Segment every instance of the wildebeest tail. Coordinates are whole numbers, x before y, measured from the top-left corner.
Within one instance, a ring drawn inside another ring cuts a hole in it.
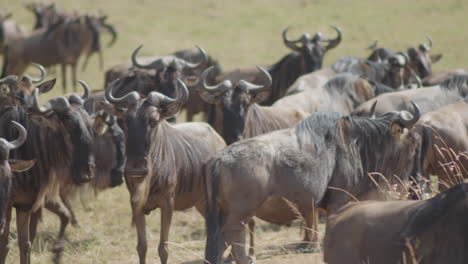
[[[410,217],[408,221],[404,226],[400,233],[402,239],[411,239],[419,235],[429,228],[433,227],[436,224],[454,207],[461,201],[465,200],[468,190],[468,186],[467,182],[462,184],[459,184],[440,194],[431,199],[424,201],[421,205]]]
[[[222,263],[222,253],[221,253],[224,241],[222,233],[223,217],[221,212],[217,204],[217,198],[220,186],[219,187],[220,179],[220,164],[218,159],[214,158],[207,162],[204,169],[206,179],[205,183],[206,193],[206,217],[207,239],[205,250],[205,263],[214,264]]]

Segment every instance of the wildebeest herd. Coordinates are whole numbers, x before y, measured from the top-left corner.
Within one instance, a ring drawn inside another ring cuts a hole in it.
[[[0,42],[2,46],[3,64],[0,88],[0,263],[6,263],[12,208],[16,211],[20,263],[28,264],[41,212],[45,208],[60,217],[60,230],[53,248],[55,262],[59,264],[64,247],[66,226],[78,223],[70,201],[72,194],[87,184],[99,191],[126,183],[130,196],[132,218],[137,232],[137,250],[140,263],[146,263],[147,242],[145,216],[158,207],[161,211],[161,227],[158,251],[161,262],[168,263],[168,243],[173,211],[195,207],[206,220],[205,263],[221,263],[224,252],[230,245],[232,261],[243,264],[255,261],[254,240],[255,217],[277,224],[289,224],[300,216],[305,222],[305,237],[299,246],[303,248],[320,247],[318,233],[319,211],[327,217],[326,232],[323,242],[324,262],[333,263],[466,263],[468,236],[463,223],[467,220],[468,185],[461,183],[468,174],[468,76],[462,68],[433,74],[431,66],[443,56],[431,54],[434,43],[430,37],[418,46],[397,52],[371,44],[368,58],[344,56],[328,67],[323,67],[324,56],[345,40],[341,28],[332,26],[337,35],[329,39],[319,32],[290,39],[288,27],[278,36],[291,51],[272,65],[240,68],[226,72],[221,69],[221,64],[201,47],[173,52],[168,55],[138,58],[140,46],[129,52],[130,60],[106,70],[104,89],[92,92],[84,81],[77,81],[76,75],[79,59],[84,57],[83,68],[92,54],[103,52],[99,34],[104,30],[112,34],[111,46],[117,39],[117,32],[104,14],[82,14],[59,9],[54,4],[30,3],[25,7],[34,14],[36,21],[33,31],[28,34],[12,21],[8,12],[0,12]],[[55,87],[56,79],[46,81],[46,68],[61,64],[63,92],[66,92],[66,67],[71,66],[73,88],[78,82],[84,89],[83,95],[68,94],[51,99],[41,106],[39,96]],[[430,186],[431,175],[438,177],[441,193],[427,200],[422,200]],[[395,187],[400,195],[400,201],[383,201]],[[23,74],[30,64],[39,70],[40,78]],[[186,122],[176,122],[182,109],[186,114]],[[197,113],[203,113],[203,122],[191,122]],[[247,232],[250,236],[250,245],[246,245]]]

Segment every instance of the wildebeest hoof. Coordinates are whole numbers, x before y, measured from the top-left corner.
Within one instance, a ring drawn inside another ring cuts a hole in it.
[[[54,245],[52,249],[52,252],[56,254],[57,256],[57,254],[61,254],[63,252],[65,241],[63,240],[59,240],[61,241],[57,241]]]
[[[224,263],[233,263],[234,262],[233,258],[231,254],[230,253],[226,259],[224,259]]]
[[[111,187],[115,187],[121,185],[123,182],[124,173],[123,170],[119,169],[112,169],[111,174]]]
[[[79,228],[80,226],[76,218],[72,218],[71,222],[72,226],[76,227],[74,228]]]

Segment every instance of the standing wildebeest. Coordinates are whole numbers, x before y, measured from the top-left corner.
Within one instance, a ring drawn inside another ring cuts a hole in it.
[[[228,145],[245,138],[249,138],[272,131],[291,127],[299,121],[307,117],[305,112],[285,107],[265,106],[261,106],[257,104],[265,99],[271,91],[272,78],[266,70],[258,66],[258,68],[262,75],[263,80],[258,77],[259,81],[262,85],[256,85],[240,79],[236,84],[227,79],[221,83],[214,86],[208,86],[206,83],[206,77],[214,67],[210,67],[202,73],[203,89],[199,92],[202,99],[211,104],[215,104],[216,118],[213,123],[213,127],[219,132]]]
[[[8,19],[12,16],[10,12],[4,12],[0,11],[0,54],[3,54],[3,50],[5,45],[12,39],[14,39],[22,36],[26,34],[25,33],[14,21]]]
[[[437,175],[442,190],[456,182],[461,182],[468,177],[468,96],[464,101],[446,106],[436,110],[424,114],[415,126],[422,130],[420,134],[425,133],[426,142],[423,143],[424,149],[422,154],[425,155],[423,170],[425,176],[433,175]]]
[[[71,64],[73,84],[74,88],[76,83],[76,66],[81,55],[93,49],[95,43],[96,36],[95,20],[89,16],[80,16],[78,17],[62,20],[49,27],[36,30],[29,35],[14,39],[9,42],[4,56],[4,62],[2,75],[22,74],[31,62],[39,63],[46,67],[58,64],[61,64],[62,72],[62,81],[64,92],[66,89],[66,66]]]
[[[468,203],[468,183],[457,185],[443,193],[438,195],[431,199],[423,201],[396,201],[351,203],[343,207],[328,219],[324,243],[324,261],[329,264],[353,263],[376,263],[383,264],[406,263],[422,263],[426,264],[447,263],[468,263],[467,249],[468,237],[466,226],[468,219],[467,209]]]
[[[429,53],[433,46],[433,43],[431,37],[425,36],[428,40],[428,44],[421,43],[417,48],[412,47],[407,49],[408,61],[407,67],[405,67],[403,77],[406,81],[410,78],[413,73],[421,79],[425,78],[432,75],[432,64],[438,62],[442,58],[442,54],[430,55]],[[386,60],[396,54],[390,50],[385,48],[379,48],[373,50],[372,54],[366,59],[377,62]]]
[[[269,221],[270,216],[278,216],[277,209],[263,210],[273,198],[282,197],[292,202],[306,220],[307,228],[311,228],[313,223],[309,219],[315,208],[323,208],[331,213],[350,200],[350,195],[362,199],[372,198],[378,195],[378,190],[368,173],[378,172],[386,176],[389,182],[398,182],[393,176],[397,175],[404,180],[418,168],[420,137],[412,128],[419,118],[418,108],[414,104],[414,116],[405,111],[388,113],[378,119],[347,116],[332,112],[319,112],[313,114],[290,129],[281,130],[232,144],[216,154],[206,165],[207,227],[206,263],[221,263],[221,257],[226,247],[231,245],[235,260],[239,263],[249,263],[245,253],[245,229],[242,223],[246,223],[254,216]],[[386,181],[377,176],[376,183]],[[291,221],[296,217],[293,213],[284,212],[291,215]],[[260,211],[262,215],[256,213]]]
[[[34,2],[25,5],[25,7],[35,15],[35,19],[36,21],[33,30],[50,27],[63,20],[71,20],[79,18],[79,14],[76,12],[67,12],[56,7],[54,3],[50,4]],[[92,53],[98,53],[99,57],[99,63],[102,70],[103,64],[100,40],[100,32],[103,28],[113,35],[108,47],[111,47],[117,39],[117,33],[112,25],[106,23],[107,16],[100,13],[97,15],[92,15],[86,14],[83,16],[87,21],[93,34],[92,39],[89,39],[85,34],[77,38],[84,38],[88,41],[92,41],[91,49],[86,51],[87,55],[83,64],[83,70],[84,70]]]
[[[94,159],[91,146],[92,140],[92,133],[87,114],[78,102],[79,98],[76,94],[68,98],[62,97],[51,99],[46,107],[39,106],[37,101],[39,90],[35,89],[34,100],[31,108],[24,105],[0,105],[0,124],[5,124],[12,121],[20,122],[27,130],[29,135],[25,145],[11,153],[12,158],[31,159],[36,159],[36,165],[30,171],[15,175],[15,199],[13,205],[16,209],[17,214],[18,240],[21,263],[30,263],[30,248],[35,235],[40,209],[44,203],[45,198],[54,195],[54,187],[70,184],[80,184],[90,180],[93,176]],[[0,263],[4,263],[8,248],[8,233],[0,242]],[[60,214],[67,210],[62,204],[53,201],[45,202],[45,207]],[[0,137],[11,138],[15,136],[13,132],[7,126],[3,125],[0,128]],[[46,85],[54,80],[41,85]]]
[[[145,226],[145,215],[157,208],[161,208],[161,230],[158,251],[162,263],[166,264],[168,259],[168,239],[173,210],[181,210],[196,206],[199,211],[203,212],[204,202],[204,180],[202,168],[208,158],[214,153],[225,147],[225,143],[219,135],[208,125],[204,123],[187,123],[172,125],[164,120],[175,115],[188,98],[188,91],[183,82],[178,80],[179,95],[175,100],[157,92],[150,92],[145,99],[141,100],[139,94],[134,91],[121,98],[113,98],[112,93],[114,87],[119,84],[117,79],[106,92],[106,99],[117,106],[124,106],[126,111],[117,110],[113,105],[104,104],[105,109],[118,117],[125,133],[127,161],[126,166],[126,183],[130,193],[133,216],[133,221],[136,225],[138,238],[138,243],[137,247],[140,263],[146,263],[147,244]]]
[[[0,137],[0,236],[0,240],[6,239],[3,237],[8,235],[9,225],[11,217],[11,210],[14,198],[14,176],[11,172],[22,172],[31,168],[34,164],[34,160],[25,161],[21,160],[9,159],[10,150],[19,148],[23,144],[26,139],[27,135],[26,129],[17,122],[12,121],[13,126],[19,131],[19,138],[10,142]]]
[[[287,37],[288,28],[284,29],[282,33],[284,44],[293,51],[274,64],[265,68],[272,77],[272,86],[270,95],[265,100],[262,104],[267,105],[271,105],[277,100],[285,95],[287,90],[296,80],[300,76],[321,69],[323,62],[323,58],[327,51],[334,48],[340,44],[342,37],[341,31],[338,27],[332,26],[338,35],[335,39],[324,38],[320,32],[316,33],[312,38],[308,33],[304,33],[298,40],[289,40]],[[242,68],[231,71],[218,76],[217,81],[230,80],[234,83],[240,80],[246,80],[253,83],[258,82],[262,77],[263,73],[257,69],[252,68]]]
[[[379,102],[375,110],[375,114],[378,116],[390,111],[400,111],[406,109],[411,105],[411,101],[416,102],[420,107],[421,113],[425,113],[442,107],[446,105],[462,101],[468,94],[468,75],[455,75],[450,78],[440,84],[441,85],[425,88],[413,89],[384,94],[378,96],[360,105],[354,110],[354,114],[359,115],[368,116],[372,105],[377,101]]]

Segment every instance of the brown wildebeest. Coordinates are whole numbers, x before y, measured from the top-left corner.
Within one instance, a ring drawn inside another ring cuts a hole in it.
[[[263,79],[258,78],[260,85],[253,84],[241,79],[235,83],[230,80],[226,80],[221,83],[214,86],[208,86],[206,83],[206,77],[214,67],[210,67],[202,73],[203,89],[199,91],[202,99],[211,104],[215,104],[216,110],[213,126],[224,139],[228,145],[245,138],[249,138],[276,130],[288,128],[305,118],[307,114],[302,111],[279,106],[261,106],[257,104],[265,99],[271,91],[272,78],[265,69],[258,67]]]
[[[11,172],[22,172],[31,168],[34,164],[35,160],[29,160],[29,161],[10,159],[9,156],[10,150],[19,148],[25,141],[27,136],[26,129],[18,123],[14,121],[12,121],[13,126],[17,129],[19,135],[17,139],[10,142],[3,138],[0,138],[0,241],[4,241],[7,237],[9,232],[9,226],[11,218],[11,212],[14,199],[14,174]],[[6,256],[0,256],[3,262]],[[6,252],[2,250],[2,254]]]
[[[340,44],[342,37],[341,30],[337,27],[331,26],[337,33],[337,37],[333,39],[324,38],[321,32],[317,32],[312,38],[308,33],[304,33],[299,39],[291,40],[287,38],[287,34],[289,27],[283,30],[282,36],[284,44],[293,51],[274,64],[264,67],[272,77],[272,86],[270,95],[264,99],[263,105],[271,105],[286,94],[287,89],[302,75],[316,71],[322,68],[323,60],[326,53]],[[239,68],[222,74],[215,79],[218,83],[228,79],[233,83],[243,80],[253,83],[259,82],[262,78],[263,73],[253,66],[249,68]]]
[[[4,12],[0,11],[0,54],[4,54],[4,46],[12,39],[14,39],[22,36],[26,34],[24,30],[15,22],[11,20],[10,19],[12,15],[10,12]]]
[[[72,71],[72,75],[74,90],[77,81],[76,76],[76,66],[81,55],[93,50],[96,44],[96,19],[90,16],[80,16],[63,20],[49,27],[36,30],[29,35],[14,39],[8,43],[4,57],[4,62],[2,76],[11,75],[18,75],[23,73],[31,62],[39,63],[46,67],[61,64],[62,70],[62,81],[64,93],[66,89],[66,66],[71,65]]]
[[[51,99],[46,107],[39,106],[37,99],[40,90],[36,89],[34,93],[32,107],[24,105],[0,105],[0,124],[13,121],[23,124],[29,135],[25,145],[11,153],[11,157],[25,159],[36,159],[36,166],[29,171],[15,175],[15,197],[13,205],[16,209],[17,214],[18,236],[21,263],[30,263],[30,252],[31,244],[35,237],[38,218],[42,205],[58,214],[62,214],[67,210],[62,204],[52,200],[45,202],[45,198],[54,195],[56,186],[65,186],[65,184],[81,184],[90,180],[93,176],[94,159],[91,149],[91,129],[87,119],[87,115],[77,102],[80,98],[76,95]],[[8,249],[8,234],[0,242],[0,263],[4,262]],[[6,138],[13,138],[15,133],[3,125],[0,130],[0,136]],[[53,85],[56,80],[52,80],[41,85]],[[59,233],[59,238],[64,236]]]
[[[219,135],[208,125],[204,123],[185,123],[172,125],[165,121],[179,111],[182,105],[189,97],[185,84],[179,78],[178,82],[179,96],[173,99],[157,92],[150,92],[145,99],[141,100],[139,94],[134,91],[121,98],[112,97],[112,91],[120,85],[119,80],[114,81],[106,92],[106,99],[113,104],[103,104],[107,111],[117,116],[126,136],[126,153],[127,157],[126,170],[126,183],[130,193],[133,216],[133,221],[136,225],[138,238],[138,243],[137,247],[140,263],[146,263],[147,244],[145,226],[145,215],[157,208],[161,208],[161,228],[158,252],[162,263],[166,264],[168,259],[168,248],[167,244],[173,211],[187,209],[195,206],[200,212],[204,212],[204,179],[202,167],[211,155],[225,147],[225,143]],[[125,112],[117,108],[117,106],[126,108]]]
[[[445,189],[449,186],[462,181],[468,177],[468,97],[464,101],[449,105],[427,113],[423,115],[415,126],[422,130],[420,134],[425,133],[425,138],[423,145],[423,155],[425,155],[423,170],[425,176],[433,175],[437,175],[439,179],[441,189]]]
[[[406,109],[411,105],[411,101],[417,103],[420,108],[422,114],[429,112],[450,104],[462,101],[468,94],[468,75],[454,75],[439,85],[427,88],[413,89],[384,94],[382,94],[362,104],[355,109],[353,113],[355,115],[359,115],[368,116],[372,106],[377,101],[379,102],[375,110],[375,114],[378,116],[390,111],[400,111]]]
[[[329,212],[333,212],[351,199],[350,195],[360,199],[377,198],[378,190],[367,173],[379,172],[391,182],[398,182],[393,176],[398,175],[403,181],[418,169],[420,138],[413,128],[420,116],[415,104],[413,117],[406,111],[388,113],[378,119],[347,116],[332,112],[318,112],[311,115],[292,128],[273,132],[233,144],[214,155],[206,165],[207,205],[207,228],[206,263],[220,263],[222,254],[227,246],[231,245],[234,257],[237,262],[243,264],[248,262],[245,252],[245,229],[242,223],[246,223],[254,216],[269,221],[269,215],[262,211],[264,204],[268,205],[269,200],[278,197],[285,198],[293,203],[304,218],[309,229],[313,226],[310,215],[317,208],[322,208]],[[284,215],[291,215],[290,222],[296,217],[291,212],[280,212]],[[274,217],[280,213],[270,209],[269,213]],[[384,182],[383,178],[377,178],[376,182]],[[263,214],[257,215],[260,210]]]
[[[333,215],[329,217],[324,243],[324,261],[329,264],[354,263],[376,263],[383,264],[406,263],[422,263],[426,264],[447,263],[468,263],[468,257],[466,248],[468,236],[466,229],[468,198],[468,183],[457,185],[431,199],[422,201],[405,201],[365,202],[351,203],[343,207]]]

